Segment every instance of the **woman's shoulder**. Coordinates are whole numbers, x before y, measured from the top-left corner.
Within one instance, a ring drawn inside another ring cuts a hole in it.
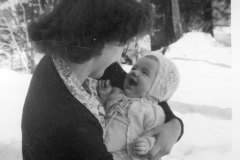
[[[52,56],[50,55],[44,55],[43,57],[38,64],[33,74],[33,78],[36,77],[40,78],[41,76],[41,79],[45,78],[46,75],[46,79],[48,76],[55,75],[54,72],[55,70],[56,72],[56,70],[53,63],[52,58]]]

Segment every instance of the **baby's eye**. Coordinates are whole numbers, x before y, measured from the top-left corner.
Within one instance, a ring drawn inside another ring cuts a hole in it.
[[[146,72],[143,72],[143,74],[144,74],[148,76],[150,75]]]

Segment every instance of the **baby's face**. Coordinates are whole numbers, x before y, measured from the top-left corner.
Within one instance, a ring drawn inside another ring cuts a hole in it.
[[[132,98],[139,98],[145,96],[152,86],[157,74],[159,66],[159,63],[154,60],[144,57],[140,59],[139,59],[134,66],[133,66],[131,71],[127,74],[125,78],[123,87],[125,95]]]

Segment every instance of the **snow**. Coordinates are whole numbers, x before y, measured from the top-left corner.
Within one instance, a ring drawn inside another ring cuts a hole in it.
[[[180,141],[176,143],[169,155],[163,157],[162,160],[227,160],[231,159],[232,153],[232,127],[231,122],[232,118],[231,99],[231,48],[220,43],[215,39],[206,34],[198,32],[193,32],[187,34],[177,42],[171,45],[166,55],[169,58],[177,65],[181,76],[181,80],[179,88],[171,99],[169,103],[172,109],[177,116],[183,120],[184,124],[184,134]],[[22,109],[30,80],[32,75],[19,73],[6,69],[0,69],[0,126],[1,130],[0,135],[0,159],[8,160],[13,159],[21,159],[21,127],[20,129]],[[132,66],[123,66],[128,71]]]
[[[185,128],[184,134],[182,138],[174,147],[170,155],[164,157],[163,160],[172,160],[176,159],[193,160],[227,160],[231,159],[232,149],[232,128],[231,121],[232,117],[231,100],[231,47],[223,45],[209,35],[199,32],[191,32],[193,33],[188,33],[181,39],[169,47],[169,49],[165,55],[175,63],[179,70],[181,78],[180,85],[176,92],[169,103],[175,114],[183,120]]]
[[[210,35],[199,32],[193,32],[185,35],[183,39],[181,39],[176,43],[171,45],[168,52],[166,53],[166,57],[172,59],[178,68],[181,76],[180,86],[173,98],[170,100],[181,102],[187,102],[191,104],[217,106],[223,108],[227,108],[231,107],[231,66],[231,51],[230,47],[225,47],[220,44],[213,38]]]
[[[1,127],[0,136],[0,159],[3,160],[17,159],[21,159],[21,121],[22,109],[27,91],[31,77],[31,75],[27,74],[21,74],[11,70],[7,69],[1,69],[0,72],[1,77],[0,78],[0,129]]]

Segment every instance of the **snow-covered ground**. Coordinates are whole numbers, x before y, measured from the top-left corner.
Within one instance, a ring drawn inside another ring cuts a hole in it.
[[[232,151],[231,132],[231,121],[232,117],[231,100],[231,80],[230,76],[231,70],[231,48],[223,44],[206,34],[197,32],[187,34],[175,44],[171,45],[169,50],[166,54],[177,66],[181,75],[181,81],[178,89],[169,103],[174,113],[182,119],[184,123],[184,134],[181,140],[173,147],[171,154],[162,158],[164,160],[230,160]],[[22,108],[31,77],[31,75],[18,73],[7,69],[0,69],[0,124],[0,159],[8,160],[13,159],[21,159],[21,131],[20,127],[21,121]]]
[[[198,32],[193,32],[185,35],[183,39],[170,46],[169,52],[165,53],[167,57],[174,61],[178,68],[181,76],[180,86],[172,98],[170,104],[173,110],[183,121],[185,125],[185,133],[182,139],[174,147],[171,154],[162,159],[167,160],[183,159],[186,160],[230,160],[232,151],[232,133],[231,122],[232,118],[231,99],[231,48],[221,44],[209,35]]]
[[[22,159],[21,152],[21,120],[22,110],[25,98],[28,88],[31,77],[31,75],[27,74],[21,74],[11,70],[5,69],[1,69],[0,72],[0,128],[0,160]]]

